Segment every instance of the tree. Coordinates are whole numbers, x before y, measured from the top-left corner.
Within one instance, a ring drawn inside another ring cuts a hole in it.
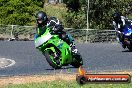
[[[90,23],[89,27],[95,29],[110,29],[111,27],[112,20],[111,16],[114,12],[115,11],[117,10],[123,14],[121,15],[126,15],[126,12],[130,14],[131,10],[128,9],[131,9],[132,5],[131,6],[132,2],[131,0],[112,0],[114,1],[110,0],[89,0],[89,14],[88,13],[89,21],[89,25]],[[69,10],[68,9],[69,13],[69,16],[65,16],[67,17],[66,20],[70,20],[74,19],[73,17],[76,16],[75,18],[77,18],[78,16],[78,14],[76,13],[85,14],[85,18],[83,18],[83,20],[84,21],[80,20],[81,21],[85,23],[86,23],[87,13],[87,2],[88,0],[63,0],[66,2],[64,2],[67,6]],[[75,15],[72,17],[70,17],[69,17],[71,13]],[[82,28],[86,28],[86,24],[85,27],[84,26],[84,24],[81,28]],[[79,3],[75,5],[75,1]],[[78,25],[76,25],[76,28],[79,28]],[[132,16],[128,16],[131,18],[132,18]],[[78,23],[74,22],[76,24]],[[82,22],[78,22],[80,23]]]
[[[86,20],[85,22],[86,18],[85,20],[85,14],[84,14],[81,12],[75,13],[77,12],[68,12],[64,17],[66,25],[65,23],[65,26],[77,29],[81,29],[86,27]]]
[[[69,10],[78,12],[76,11],[79,11],[80,7],[80,5],[79,0],[64,0],[63,2],[65,3],[68,9]]]
[[[86,18],[83,10],[84,6],[83,4],[85,4],[85,0],[63,0],[63,1],[66,5],[67,9],[68,7],[67,13],[64,17],[65,21],[66,24],[64,24],[68,27],[77,28],[85,28],[86,26],[86,20],[85,22]]]
[[[34,13],[37,11],[42,9],[43,5],[42,0],[0,0],[0,13],[1,11],[0,16],[0,24],[7,24],[5,25],[9,24],[13,25],[11,24],[20,25],[32,25],[30,24],[34,23]]]
[[[117,11],[121,12],[123,16],[124,15],[125,17],[126,10],[129,6],[129,4],[131,0],[112,0],[114,1],[110,0],[94,0],[94,2],[91,2],[90,5],[90,11],[89,15],[90,25],[91,28],[104,29],[110,29],[111,27],[111,25],[110,25],[112,22],[112,17],[111,17],[114,12]]]

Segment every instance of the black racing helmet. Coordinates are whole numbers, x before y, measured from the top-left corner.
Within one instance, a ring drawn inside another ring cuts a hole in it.
[[[121,17],[120,13],[116,12],[112,15],[114,21],[118,21],[122,18]]]
[[[36,18],[38,25],[45,25],[47,20],[47,14],[45,12],[41,11],[40,11],[36,14]]]

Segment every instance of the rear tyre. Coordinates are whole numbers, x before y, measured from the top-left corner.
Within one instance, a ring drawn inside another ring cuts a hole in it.
[[[80,53],[77,53],[77,54],[73,56],[73,60],[74,59],[72,63],[70,64],[76,68],[79,68],[82,64],[83,66],[83,61],[81,56]]]
[[[44,55],[46,58],[46,59],[50,66],[51,66],[56,69],[60,69],[62,66],[59,60],[59,57],[54,58],[54,52],[50,51],[46,51],[45,50]]]
[[[131,51],[132,51],[132,46],[130,45],[126,47]]]

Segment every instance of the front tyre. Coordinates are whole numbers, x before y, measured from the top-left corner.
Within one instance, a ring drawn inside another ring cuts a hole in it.
[[[59,57],[56,57],[55,59],[55,55],[56,51],[55,53],[49,50],[48,50],[44,52],[44,57],[45,55],[46,59],[50,66],[51,66],[56,69],[60,69],[62,66],[59,60]]]

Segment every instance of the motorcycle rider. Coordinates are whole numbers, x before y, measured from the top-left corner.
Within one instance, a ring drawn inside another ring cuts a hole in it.
[[[124,26],[129,23],[132,23],[132,21],[131,20],[127,20],[129,19],[123,16],[120,16],[122,15],[118,12],[116,12],[112,15],[113,19],[113,24],[115,31],[116,29],[117,37],[118,37],[117,40],[122,43],[123,48],[125,48],[124,44],[123,43],[123,34],[122,34]]]
[[[35,37],[42,35],[45,31],[46,27],[49,27],[50,28],[52,32],[50,33],[54,33],[58,35],[60,35],[58,36],[68,44],[70,45],[71,49],[73,54],[76,54],[78,51],[75,46],[73,38],[72,39],[71,35],[67,34],[63,29],[64,29],[62,24],[56,17],[52,17],[48,18],[46,13],[42,11],[39,11],[36,15],[37,26],[36,29],[36,34],[37,36]]]

